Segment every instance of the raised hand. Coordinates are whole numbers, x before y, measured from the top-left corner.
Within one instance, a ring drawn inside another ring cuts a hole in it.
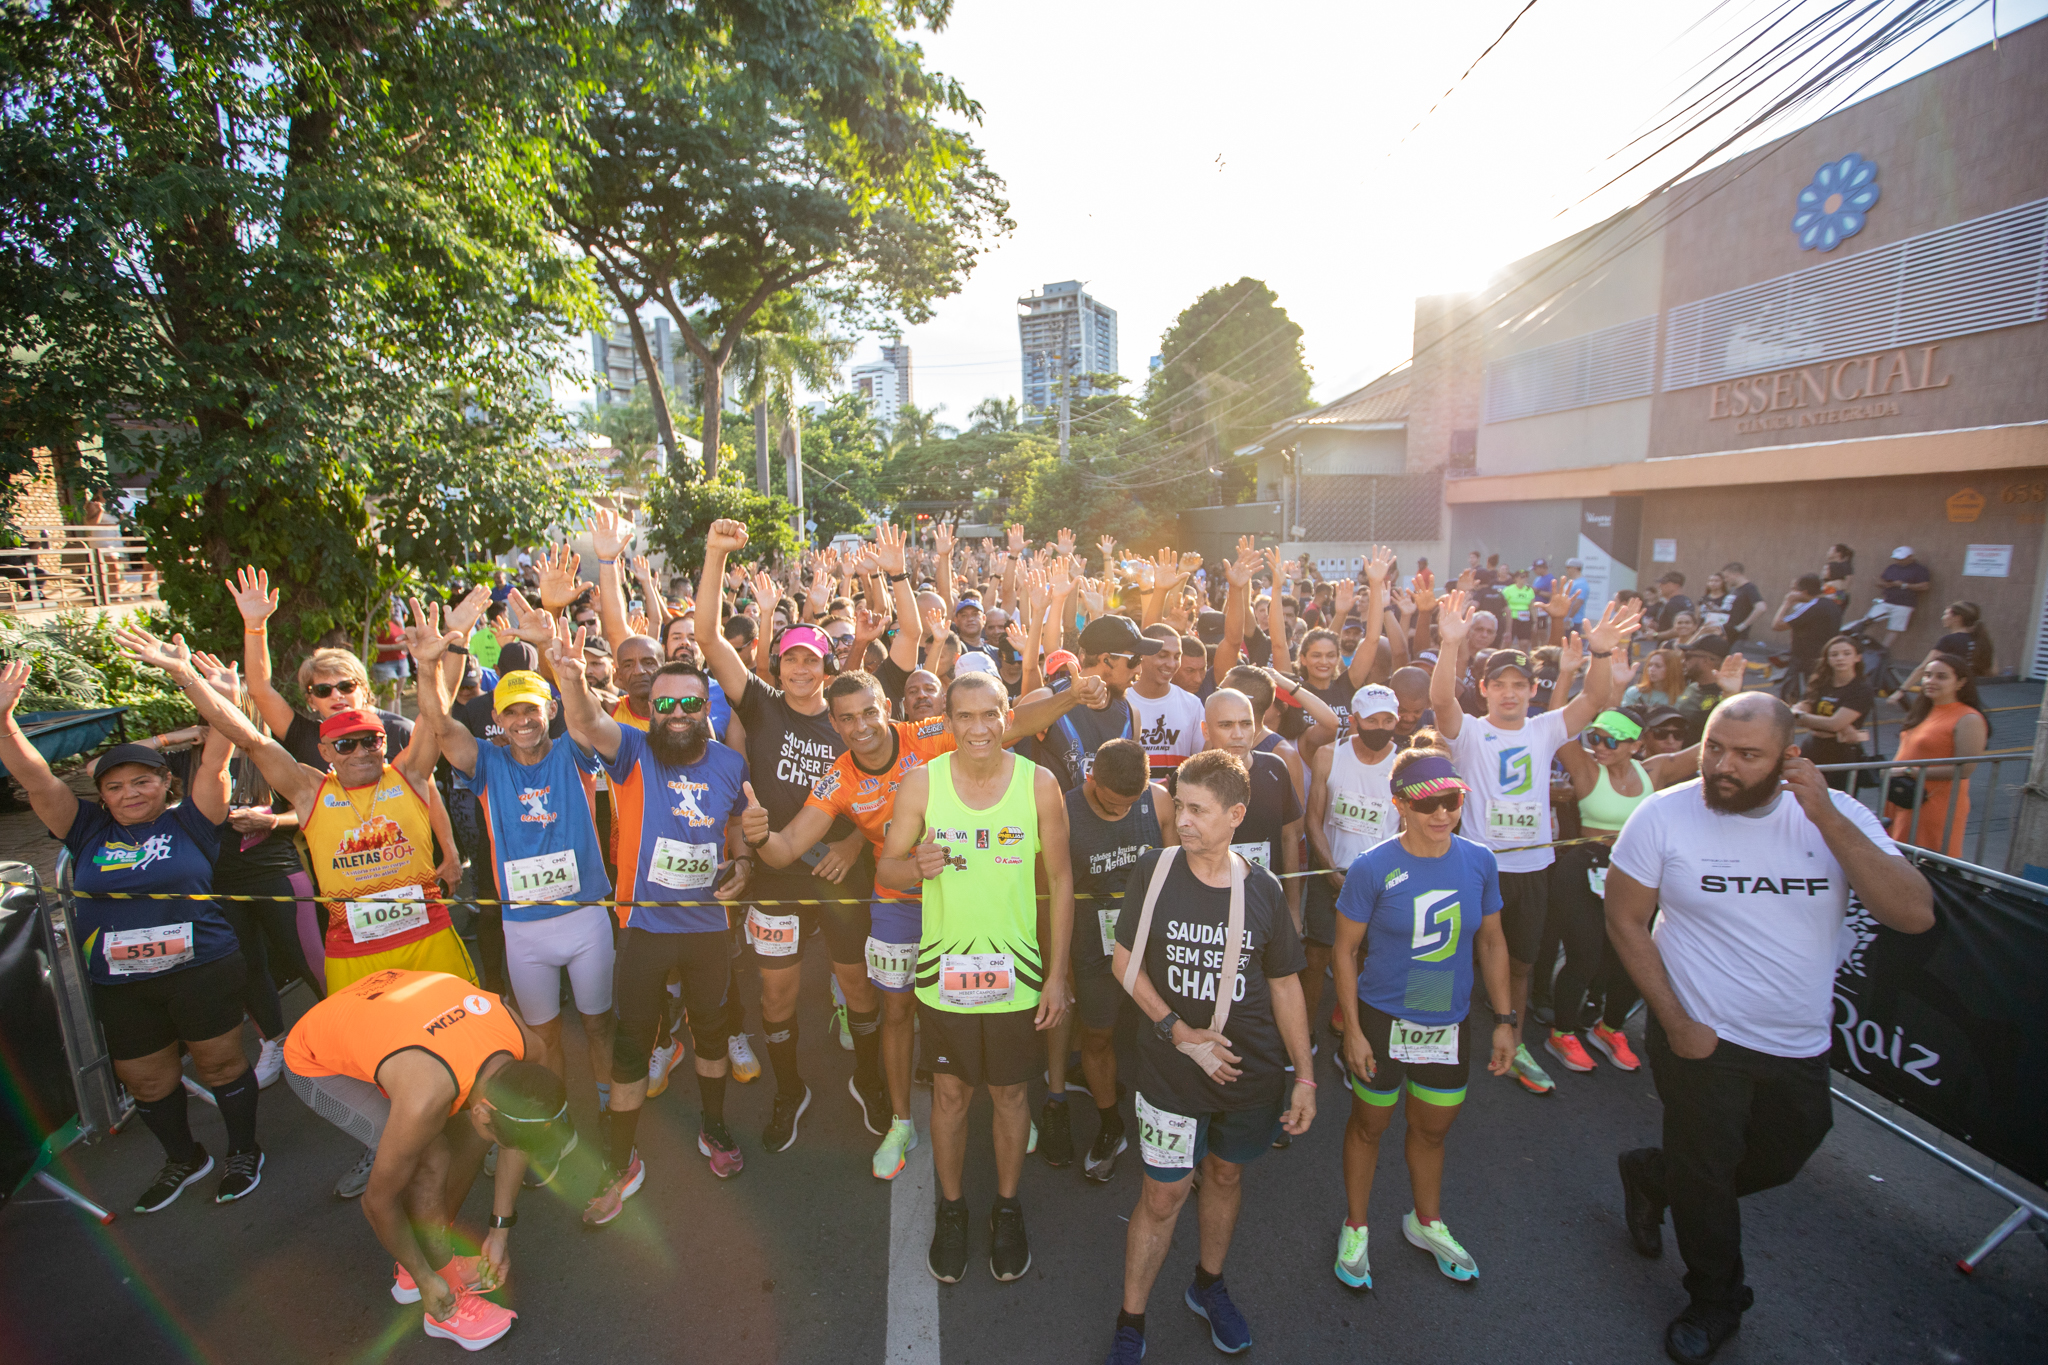
[[[240,682],[237,666],[226,663],[212,653],[198,652],[192,656],[195,670],[203,680],[225,699],[236,705],[240,705]]]
[[[813,618],[822,617],[831,597],[833,582],[829,572],[821,570],[815,573],[807,594],[807,600]]]
[[[1334,615],[1339,625],[1348,618],[1356,599],[1356,584],[1354,580],[1347,578],[1336,581],[1335,588]]]
[[[1021,656],[1028,645],[1028,634],[1018,620],[1012,620],[1005,628],[1004,638],[1010,648]],[[1019,616],[1028,614],[1028,602],[1027,610]]]
[[[542,649],[553,639],[554,633],[552,622],[553,612],[535,607],[528,603],[518,590],[514,589],[507,597],[507,618],[516,638]]]
[[[1730,695],[1741,692],[1744,688],[1748,661],[1740,651],[1730,651],[1717,670],[1716,680],[1722,691]]]
[[[181,635],[175,635],[170,642],[164,642],[140,627],[132,625],[114,632],[114,638],[128,656],[136,663],[165,670],[177,681],[192,672],[190,651]]]
[[[1269,548],[1263,553],[1275,591],[1281,590],[1283,584],[1290,580],[1291,575],[1283,564],[1278,546]]]
[[[30,661],[23,659],[14,659],[0,665],[0,718],[10,715],[29,684],[33,667]]]
[[[1394,556],[1390,546],[1378,545],[1372,548],[1371,554],[1365,565],[1365,570],[1368,581],[1376,589],[1384,586],[1391,572]]]
[[[1098,540],[1098,548],[1102,555],[1106,574],[1115,563],[1114,549],[1117,543],[1115,537],[1105,534]]]
[[[1640,667],[1639,663],[1617,658],[1611,662],[1610,678],[1612,687],[1618,695],[1632,683]]]
[[[588,523],[594,549],[601,560],[618,560],[633,537],[634,529],[631,523],[612,509],[600,508],[594,511]],[[713,534],[721,523],[714,522]]]
[[[549,659],[557,680],[565,688],[571,685],[586,687],[586,663],[584,653],[587,631],[582,627],[574,627],[560,618],[549,616],[549,621],[553,637]]]
[[[955,547],[955,533],[950,525],[940,523],[934,527],[934,538],[935,550],[941,558],[950,560]]]
[[[707,552],[728,555],[744,550],[749,542],[749,536],[746,527],[739,521],[721,517],[713,521],[707,533]]]
[[[417,598],[408,601],[410,621],[402,630],[407,649],[423,669],[435,664],[446,655],[449,640],[443,636],[441,625],[441,610],[438,605],[424,604]]]
[[[581,558],[565,542],[553,548],[544,547],[537,561],[539,598],[542,606],[551,612],[560,612],[568,607],[580,590],[577,574]],[[644,567],[644,557],[638,563]]]
[[[490,588],[481,584],[474,587],[457,603],[448,609],[443,622],[444,629],[458,631],[466,638],[473,632],[490,603]]]
[[[885,523],[879,527],[875,544],[875,553],[880,568],[888,575],[900,575],[906,572],[904,537],[902,529],[892,524]]]
[[[1560,643],[1559,668],[1559,676],[1564,677],[1576,673],[1584,662],[1586,641],[1579,631],[1570,631]]]
[[[1439,601],[1432,587],[1425,583],[1414,588],[1412,600],[1418,615],[1425,614],[1435,609]]]
[[[1183,552],[1179,557],[1178,568],[1183,579],[1190,578],[1203,562],[1203,556],[1196,551]]]
[[[1057,552],[1063,557],[1071,557],[1074,552],[1076,542],[1075,533],[1069,528],[1060,528],[1056,533],[1056,544]]]
[[[279,602],[279,591],[270,587],[266,570],[245,567],[237,571],[236,578],[226,581],[246,629],[254,629],[263,625],[275,611]]]
[[[1461,643],[1468,635],[1475,607],[1462,589],[1454,589],[1439,600],[1438,629],[1441,637],[1445,643]]]
[[[770,817],[768,811],[759,801],[749,781],[742,785],[747,804],[741,814],[741,827],[743,838],[750,847],[757,847],[770,837]]]
[[[1611,600],[1603,610],[1600,620],[1586,635],[1588,646],[1596,652],[1611,651],[1631,636],[1641,624],[1641,610],[1633,606],[1625,607]]]
[[[772,611],[773,606],[779,599],[780,595],[777,583],[771,574],[764,571],[755,574],[750,582],[755,601],[759,604],[764,615]]]
[[[1021,524],[1012,524],[1006,527],[1006,537],[1008,550],[1014,555],[1020,555],[1024,553],[1027,547],[1025,530]]]

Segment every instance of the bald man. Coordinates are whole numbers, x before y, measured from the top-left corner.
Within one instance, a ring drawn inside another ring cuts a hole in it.
[[[1412,665],[1396,670],[1387,681],[1394,693],[1399,707],[1394,730],[1397,741],[1404,744],[1425,724],[1430,715],[1430,674],[1427,669]]]

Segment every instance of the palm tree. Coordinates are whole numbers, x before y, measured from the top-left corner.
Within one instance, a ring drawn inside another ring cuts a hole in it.
[[[992,396],[984,399],[969,411],[969,434],[984,434],[1017,430],[1021,423],[1021,408],[1019,400],[1012,396]]]

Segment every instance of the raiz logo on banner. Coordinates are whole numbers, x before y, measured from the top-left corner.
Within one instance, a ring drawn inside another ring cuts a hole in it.
[[[1940,1054],[1919,1044],[1905,1042],[1903,1025],[1893,1025],[1888,1037],[1884,1025],[1876,1019],[1861,1017],[1855,1001],[1840,988],[1843,975],[1867,980],[1863,954],[1877,935],[1878,925],[1852,891],[1845,924],[1854,941],[1837,974],[1834,1027],[1842,1040],[1843,1050],[1850,1064],[1865,1076],[1871,1074],[1866,1058],[1885,1064],[1930,1087],[1940,1087],[1941,1079],[1925,1073],[1941,1061]]]

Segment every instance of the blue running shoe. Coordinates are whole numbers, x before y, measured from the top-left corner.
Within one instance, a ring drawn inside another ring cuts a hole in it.
[[[1212,1343],[1218,1350],[1228,1354],[1236,1354],[1247,1350],[1253,1344],[1249,1326],[1230,1298],[1222,1278],[1218,1278],[1205,1292],[1192,1281],[1185,1295],[1186,1305],[1209,1323]]]
[[[1113,1340],[1111,1352],[1107,1358],[1107,1365],[1134,1365],[1143,1360],[1146,1352],[1146,1339],[1138,1330],[1128,1326],[1118,1328]]]

